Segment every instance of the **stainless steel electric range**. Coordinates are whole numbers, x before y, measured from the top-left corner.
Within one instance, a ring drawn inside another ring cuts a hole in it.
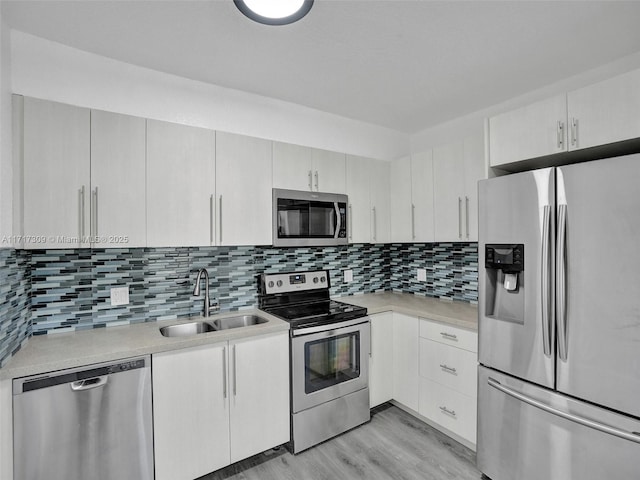
[[[330,283],[328,270],[320,270],[290,273],[261,274],[259,304],[261,309],[290,323],[291,425],[291,451],[297,453],[368,421],[370,417],[368,377],[368,368],[370,345],[370,322],[365,308],[350,305],[330,299],[329,293]]]

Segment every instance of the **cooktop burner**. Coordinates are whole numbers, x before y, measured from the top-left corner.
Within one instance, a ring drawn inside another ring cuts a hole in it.
[[[367,312],[366,308],[351,305],[333,300],[322,300],[313,302],[298,304],[291,304],[279,307],[263,308],[267,312],[284,320],[288,321],[293,329],[308,327],[339,322],[361,317],[366,316]]]

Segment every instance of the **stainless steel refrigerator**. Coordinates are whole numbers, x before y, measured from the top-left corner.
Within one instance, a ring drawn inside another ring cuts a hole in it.
[[[508,175],[479,182],[479,337],[477,465],[491,480],[623,480],[640,479],[640,154]]]

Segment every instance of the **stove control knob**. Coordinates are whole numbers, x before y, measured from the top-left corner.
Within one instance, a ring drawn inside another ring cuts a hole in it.
[[[282,280],[278,280],[277,283],[277,287],[282,287],[283,283]]]
[[[318,277],[314,277],[313,279],[313,283],[316,283],[317,284],[319,280]]]
[[[323,275],[320,279],[320,280],[323,284],[326,280],[324,276]]]
[[[274,284],[274,282],[273,281],[269,281],[268,286],[269,288],[273,288]]]

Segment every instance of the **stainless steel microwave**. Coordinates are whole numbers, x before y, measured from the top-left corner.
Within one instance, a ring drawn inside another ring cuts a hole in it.
[[[347,195],[339,194],[279,189],[273,189],[273,246],[314,246],[343,245],[347,244],[347,211],[348,199]]]

